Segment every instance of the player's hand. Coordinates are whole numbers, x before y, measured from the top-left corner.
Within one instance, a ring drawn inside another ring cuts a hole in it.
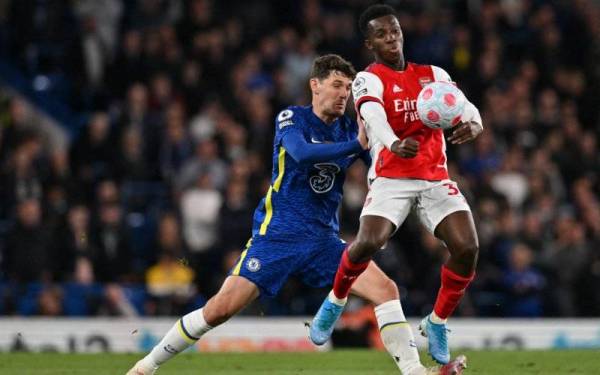
[[[367,150],[369,147],[369,141],[367,136],[365,127],[363,121],[359,118],[357,122],[358,122],[358,132],[357,139],[363,149],[363,150]]]
[[[447,139],[453,144],[461,144],[470,141],[474,140],[483,130],[482,125],[475,122],[470,121],[468,122],[461,122],[456,128],[453,132]]]
[[[391,151],[398,156],[402,158],[413,158],[417,155],[419,148],[419,142],[412,138],[408,137],[402,140],[398,140],[393,143],[391,147]]]

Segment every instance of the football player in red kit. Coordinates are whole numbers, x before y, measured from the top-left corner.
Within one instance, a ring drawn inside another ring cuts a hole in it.
[[[352,283],[363,272],[374,253],[385,245],[413,208],[425,227],[447,246],[450,256],[441,269],[441,284],[433,310],[420,324],[421,333],[428,338],[429,352],[437,362],[444,364],[449,362],[446,321],[458,305],[467,287],[474,277],[478,253],[478,240],[470,208],[454,181],[449,179],[445,154],[446,144],[443,131],[426,127],[419,119],[416,108],[416,99],[423,86],[435,81],[451,81],[449,75],[439,67],[406,62],[403,53],[403,34],[393,8],[383,5],[373,5],[363,12],[359,21],[361,31],[365,37],[365,44],[376,60],[357,76],[353,83],[353,92],[356,108],[367,129],[371,148],[372,163],[369,172],[370,187],[361,216],[360,228],[355,240],[344,252],[334,281],[334,286],[312,322],[311,337],[315,343],[322,343],[328,338],[342,310]],[[452,144],[460,144],[475,139],[483,130],[480,113],[472,103],[467,102],[460,122],[448,138]]]

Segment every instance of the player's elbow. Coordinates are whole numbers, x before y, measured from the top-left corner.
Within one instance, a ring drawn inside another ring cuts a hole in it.
[[[300,147],[291,147],[290,149],[286,149],[291,157],[295,161],[300,165],[305,165],[311,163],[312,159],[311,160],[311,155]]]
[[[313,162],[313,159],[307,155],[301,154],[292,158],[301,166],[302,166],[310,164]]]

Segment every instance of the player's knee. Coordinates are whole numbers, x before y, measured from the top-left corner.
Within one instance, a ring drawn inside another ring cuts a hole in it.
[[[365,255],[371,256],[386,244],[388,237],[378,233],[362,233],[357,237],[356,241],[356,247],[360,248],[362,253]]]
[[[389,278],[386,278],[386,279],[381,288],[382,292],[382,297],[383,301],[382,302],[399,299],[399,291],[397,286],[395,282]]]
[[[452,256],[455,257],[458,262],[467,266],[474,268],[477,262],[479,251],[479,246],[475,243],[466,243],[462,244],[456,248]]]

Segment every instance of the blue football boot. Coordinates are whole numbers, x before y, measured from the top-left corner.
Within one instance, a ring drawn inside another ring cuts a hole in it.
[[[342,313],[345,305],[339,305],[331,301],[327,296],[310,324],[310,340],[316,345],[323,345],[328,341],[333,331],[335,325]]]
[[[419,328],[421,335],[428,338],[428,349],[429,353],[435,361],[443,365],[448,364],[450,360],[450,354],[448,346],[447,332],[449,331],[446,326],[446,324],[437,324],[432,322],[429,315],[420,322]]]

